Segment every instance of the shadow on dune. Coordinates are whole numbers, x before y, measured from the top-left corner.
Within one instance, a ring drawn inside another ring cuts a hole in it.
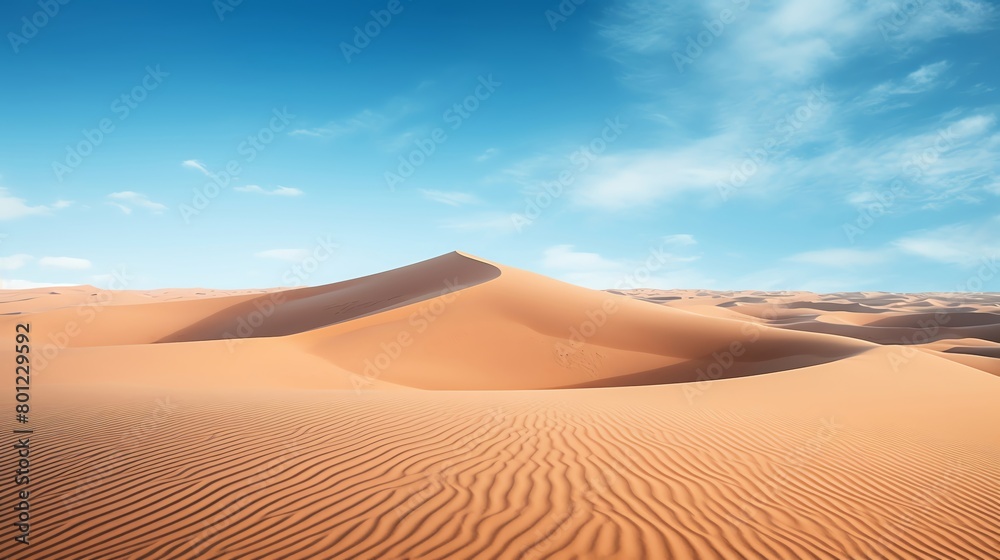
[[[234,305],[160,339],[157,343],[187,342],[238,338],[286,336],[321,328],[426,300],[483,283],[499,277],[501,271],[492,265],[453,252],[439,257],[404,267],[373,275],[328,285],[274,292]]]
[[[996,325],[1000,325],[1000,315],[986,312],[960,312],[952,309],[936,313],[914,313],[883,318],[871,322],[867,326],[887,327],[923,328],[927,325],[937,323],[946,327],[962,327]]]
[[[873,313],[881,313],[885,311],[858,303],[813,302],[793,302],[783,306],[790,309],[814,309],[819,311],[834,312]]]
[[[806,322],[791,324],[776,324],[772,326],[786,329],[836,335],[881,344],[920,344],[948,339],[967,338],[976,338],[1000,343],[1000,324],[963,325],[949,326],[949,324],[936,324],[926,323],[926,327],[906,326],[896,326],[897,322],[893,321],[894,326],[868,325],[846,325],[818,322]],[[908,317],[890,318],[893,319],[909,319]]]
[[[1000,359],[1000,347],[981,347],[957,346],[943,351],[947,353],[965,354]]]
[[[566,386],[561,388],[597,388],[641,386],[708,381],[752,376],[802,368],[834,362],[850,356],[848,355],[825,356],[815,355],[793,355],[778,359],[755,362],[735,361],[728,367],[718,361],[708,360],[686,361],[682,363],[630,374],[595,380],[590,382]]]

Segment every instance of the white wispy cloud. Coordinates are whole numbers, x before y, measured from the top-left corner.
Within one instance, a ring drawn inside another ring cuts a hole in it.
[[[39,259],[38,264],[43,267],[70,270],[85,270],[91,268],[92,264],[88,259],[60,256],[62,257],[43,257]]]
[[[568,270],[584,270],[590,272],[620,269],[620,263],[609,260],[594,252],[582,252],[574,250],[574,246],[569,244],[563,244],[547,248],[543,254],[542,265],[549,269]]]
[[[829,142],[824,150],[792,155],[775,150],[759,163],[752,163],[752,174],[741,173],[739,168],[750,164],[747,154],[758,149],[762,142],[743,134],[708,138],[690,146],[641,151],[628,151],[600,158],[587,171],[580,173],[572,192],[577,201],[588,206],[612,210],[626,209],[667,200],[685,193],[725,201],[718,195],[723,191],[734,196],[767,196],[810,189],[843,194],[844,199],[856,205],[870,204],[876,193],[888,190],[900,180],[905,188],[905,196],[896,193],[896,210],[910,204],[926,208],[939,208],[957,200],[974,201],[985,196],[994,196],[1000,177],[996,164],[1000,159],[1000,132],[995,115],[988,113],[954,117],[914,129],[857,142]],[[746,182],[734,183],[733,177],[745,178]]]
[[[690,265],[701,257],[690,252],[692,247],[698,243],[691,234],[674,234],[662,238],[648,248],[645,256],[637,257],[610,258],[595,252],[577,250],[573,244],[562,244],[549,247],[543,251],[541,265],[548,274],[567,282],[596,289],[629,289],[645,287],[659,288],[692,287],[705,287],[713,285],[713,280]]]
[[[574,191],[577,200],[586,205],[610,209],[623,209],[661,201],[684,192],[698,191],[714,193],[718,190],[717,185],[727,179],[730,174],[726,164],[742,151],[737,138],[730,134],[723,134],[695,142],[688,146],[650,150],[627,151],[597,158],[588,168],[578,173]]]
[[[29,205],[25,199],[12,195],[8,189],[4,187],[0,187],[0,220],[10,220],[24,217],[50,214],[53,210],[65,208],[69,205],[64,201],[58,201],[51,206],[41,205]]]
[[[21,268],[34,259],[33,255],[23,254],[15,254],[10,256],[0,257],[0,270],[15,270]]]
[[[407,151],[414,148],[414,142],[422,137],[426,137],[429,133],[430,129],[423,128],[421,129],[415,129],[405,130],[389,135],[380,141],[380,147],[387,152],[393,153],[396,152]]]
[[[942,60],[934,63],[925,65],[912,72],[900,80],[883,82],[873,88],[857,100],[858,104],[871,110],[885,110],[901,108],[908,106],[912,103],[899,97],[902,96],[910,96],[928,91],[938,86],[942,82],[941,77],[950,66],[950,62]]]
[[[195,159],[191,159],[183,161],[181,165],[187,168],[196,170],[200,172],[209,177],[212,177],[213,175],[206,165],[200,161]]]
[[[495,148],[489,148],[475,158],[477,162],[482,162],[492,158],[499,153],[499,150]]]
[[[235,191],[259,194],[273,196],[278,196],[295,197],[305,194],[302,190],[296,188],[280,186],[270,190],[265,189],[257,185],[248,185],[244,186],[234,187]]]
[[[871,265],[883,262],[886,257],[886,252],[875,250],[865,250],[845,248],[833,248],[803,252],[790,256],[788,260],[798,263],[816,265],[827,267],[854,267]]]
[[[77,284],[58,283],[38,282],[21,279],[0,279],[0,289],[11,290],[21,290],[47,288],[73,286]]]
[[[975,33],[991,27],[996,21],[997,7],[989,2],[980,0],[941,0],[937,1],[924,1],[917,4],[915,10],[891,3],[871,6],[879,16],[875,22],[881,38],[902,42],[905,49],[910,43],[929,41],[957,33]]]
[[[778,0],[764,5],[742,0],[683,4],[662,0],[628,0],[609,10],[601,32],[610,45],[610,56],[622,66],[622,80],[651,99],[637,107],[638,115],[667,127],[669,141],[643,150],[612,148],[578,176],[572,188],[573,199],[593,208],[624,209],[667,201],[681,194],[709,197],[748,174],[740,195],[765,196],[794,189],[813,188],[837,193],[877,188],[907,170],[915,170],[907,180],[918,185],[917,204],[942,206],[952,200],[969,200],[997,183],[994,163],[1000,155],[992,114],[942,115],[942,122],[866,134],[868,140],[858,141],[853,107],[876,101],[888,106],[907,96],[940,86],[952,63],[933,59],[896,80],[867,85],[868,97],[857,98],[856,85],[822,89],[821,102],[806,102],[809,91],[850,62],[877,49],[898,51],[901,58],[914,55],[928,38],[979,31],[993,24],[994,9],[981,0],[925,2],[886,38],[879,31],[880,22],[890,21],[895,9],[891,4],[841,2],[837,0]],[[927,166],[912,161],[935,142],[934,135],[951,124],[962,138]],[[762,160],[748,162],[746,154],[760,151],[769,141],[775,144]],[[722,10],[728,10],[728,23],[721,23]],[[739,173],[741,165],[753,173]]]
[[[293,130],[288,134],[295,136],[332,139],[351,136],[360,133],[381,132],[415,110],[414,102],[404,98],[394,98],[378,109],[366,108],[354,114],[344,118],[331,121],[324,125],[310,128],[302,128]]]
[[[880,283],[881,277],[868,267],[835,268],[784,261],[778,265],[757,269],[750,273],[728,278],[726,289],[743,290],[750,289],[776,291],[809,291],[819,293],[827,293],[841,291],[852,291],[868,288],[877,290],[885,288]]]
[[[895,207],[900,208],[908,204],[935,209],[956,200],[973,200],[977,197],[993,196],[989,189],[1000,177],[995,163],[1000,159],[1000,139],[994,114],[978,114],[951,119],[915,130],[857,144],[841,146],[813,159],[791,162],[781,174],[785,178],[791,177],[804,184],[823,185],[831,189],[850,192],[846,197],[849,203],[861,206],[872,203],[876,193],[884,193],[895,185],[903,185],[906,193],[896,193]]]
[[[916,93],[928,90],[936,85],[940,76],[950,67],[950,63],[945,60],[923,66],[911,73],[904,79],[902,84],[890,88],[890,93]]]
[[[641,63],[628,55],[656,56],[676,54],[690,58],[689,68],[711,61],[713,65],[724,66],[732,72],[726,78],[736,77],[742,80],[766,72],[770,79],[802,81],[814,77],[820,69],[841,57],[859,42],[879,40],[874,26],[880,12],[866,5],[830,0],[786,0],[759,5],[749,0],[680,4],[666,0],[632,0],[613,12],[602,33],[610,43],[617,59],[629,68],[626,78],[647,78]],[[707,46],[698,44],[699,32],[710,37]],[[678,73],[672,64],[667,66],[674,76]]]
[[[893,246],[908,254],[943,263],[962,266],[975,266],[986,260],[996,261],[1000,255],[1000,216],[989,221],[978,223],[953,224],[907,235],[893,242]]]
[[[640,53],[653,53],[676,49],[683,46],[684,38],[677,32],[696,21],[696,15],[689,9],[664,0],[630,0],[609,8],[610,21],[602,24],[600,34],[613,45],[624,50]]]
[[[131,214],[134,208],[141,208],[157,214],[162,213],[167,210],[167,206],[163,204],[150,200],[146,195],[132,191],[122,191],[109,194],[110,204],[118,208],[127,214]]]
[[[517,231],[517,226],[508,214],[497,212],[485,212],[469,215],[459,219],[444,220],[439,223],[439,228],[464,232],[480,232],[498,234],[509,234]]]
[[[844,248],[829,248],[802,252],[786,257],[777,265],[740,279],[744,284],[770,288],[794,286],[817,291],[830,291],[836,289],[857,289],[863,286],[879,286],[878,278],[900,264],[915,257],[955,268],[956,279],[963,272],[993,269],[994,273],[1000,261],[1000,215],[990,219],[949,225],[907,233],[881,245],[864,249]]]
[[[996,90],[996,88],[988,85],[984,83],[977,83],[964,92],[971,94],[976,95],[988,93]]]
[[[351,135],[359,132],[380,130],[385,127],[389,120],[387,116],[370,109],[365,109],[354,115],[338,121],[332,121],[323,126],[311,128],[297,129],[291,131],[289,135],[328,138],[333,138]]]
[[[479,203],[480,201],[476,196],[469,193],[450,191],[445,191],[420,189],[421,194],[427,199],[444,204],[457,207],[462,205]]]
[[[697,242],[692,234],[673,234],[663,237],[663,242],[669,245],[679,247],[695,245]]]
[[[272,249],[255,253],[254,257],[266,259],[273,259],[292,262],[302,261],[310,256],[310,252],[305,249]]]
[[[893,3],[860,3],[835,0],[784,0],[768,4],[771,9],[758,10],[756,6],[749,8],[747,21],[736,20],[722,32],[734,34],[733,43],[719,51],[719,56],[732,57],[725,63],[751,73],[768,69],[781,79],[800,80],[810,79],[852,57],[874,48],[894,48],[907,53],[911,47],[935,38],[957,33],[973,33],[989,27],[995,9],[987,2],[979,0],[951,0],[923,2],[898,26],[898,6]],[[710,5],[718,11],[718,3]]]

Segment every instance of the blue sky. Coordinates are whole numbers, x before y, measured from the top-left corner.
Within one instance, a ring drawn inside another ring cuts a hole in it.
[[[892,2],[838,2],[822,0],[667,2],[657,0],[456,2],[410,0],[337,3],[251,0],[181,0],[112,5],[74,0],[9,0],[0,7],[5,43],[0,50],[0,277],[5,288],[82,283],[136,289],[175,287],[239,288],[332,282],[381,271],[457,250],[589,287],[925,291],[998,290],[1000,240],[999,7],[979,0]]]

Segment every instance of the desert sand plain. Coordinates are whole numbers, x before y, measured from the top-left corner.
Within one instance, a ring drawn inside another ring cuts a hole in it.
[[[1000,543],[1000,294],[932,294],[590,290],[460,253],[452,253],[401,269],[327,286],[252,291],[174,290],[108,292],[85,286],[0,292],[0,330],[13,338],[16,323],[30,323],[32,335],[31,547],[13,547],[11,515],[5,515],[4,557],[21,559],[498,558],[997,558]],[[5,418],[14,417],[12,395],[0,408]],[[12,479],[3,473],[5,498]]]

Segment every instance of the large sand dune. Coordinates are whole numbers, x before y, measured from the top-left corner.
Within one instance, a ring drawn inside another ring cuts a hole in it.
[[[3,546],[6,557],[22,559],[214,558],[995,558],[1000,540],[1000,297],[978,294],[793,293],[635,290],[617,293],[588,290],[456,252],[401,269],[327,286],[286,290],[105,292],[89,286],[0,292],[0,329],[11,334],[19,321],[32,324],[32,547]],[[5,399],[0,413],[13,417],[12,399]]]

